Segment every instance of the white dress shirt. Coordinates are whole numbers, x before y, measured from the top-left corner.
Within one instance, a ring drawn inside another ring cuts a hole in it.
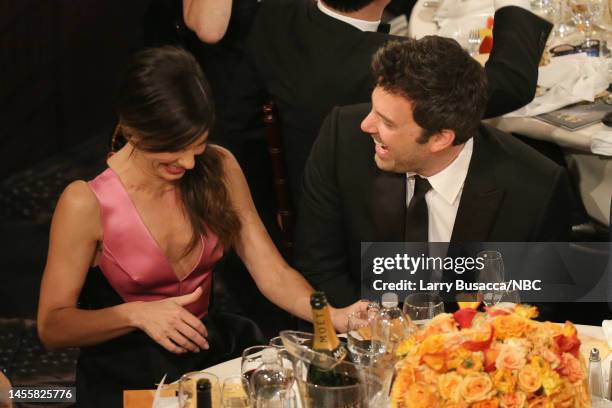
[[[428,208],[428,242],[448,242],[450,241],[461,196],[465,180],[471,159],[473,148],[473,140],[471,137],[465,144],[462,150],[452,163],[444,169],[436,174],[427,178],[432,188],[426,193],[425,198]],[[407,188],[406,205],[408,205],[414,194],[414,179],[415,173],[407,173]]]
[[[339,20],[351,25],[362,31],[367,32],[365,31],[376,32],[380,24],[380,20],[376,21],[370,21],[362,20],[342,15],[332,10],[324,5],[321,1],[317,1],[317,5],[320,11],[327,15],[331,17]]]

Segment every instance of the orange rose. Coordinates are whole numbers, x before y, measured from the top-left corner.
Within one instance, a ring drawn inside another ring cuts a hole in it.
[[[519,388],[523,391],[527,393],[533,393],[541,387],[542,383],[542,379],[540,373],[534,368],[530,365],[526,365],[519,371],[518,376],[518,382]]]
[[[465,375],[471,372],[478,372],[483,370],[483,364],[484,356],[482,352],[471,352],[463,348],[458,348],[451,353],[448,360],[447,365],[449,369],[456,369],[459,374]]]
[[[500,398],[500,404],[502,408],[523,408],[526,404],[526,394],[520,391],[515,393],[502,395]]]
[[[501,340],[512,337],[522,337],[529,328],[529,320],[515,314],[500,316],[494,319],[493,322],[495,337]]]
[[[554,408],[554,405],[552,401],[545,397],[539,397],[533,399],[528,402],[528,408]]]
[[[507,394],[513,393],[515,390],[517,380],[515,375],[510,370],[504,369],[496,371],[493,375],[493,383],[496,389],[502,393]]]
[[[474,402],[487,399],[493,388],[492,382],[489,376],[484,373],[471,373],[464,378],[460,386],[459,391],[462,398],[469,402]]]
[[[573,408],[575,404],[574,388],[571,384],[566,381],[563,381],[560,388],[560,391],[552,397],[555,408]]]
[[[459,397],[459,387],[463,379],[461,376],[454,372],[450,372],[445,374],[440,375],[438,379],[438,389],[440,394],[443,398],[447,400],[458,401]]]
[[[409,386],[407,393],[404,396],[404,401],[405,406],[413,408],[430,408],[438,406],[439,403],[437,395],[434,387],[430,385],[418,382],[416,382]]]
[[[584,379],[585,375],[579,360],[571,354],[567,353],[562,353],[560,361],[560,365],[557,371],[570,382],[575,383]]]
[[[415,378],[416,382],[419,382],[428,384],[437,385],[438,379],[439,374],[425,365],[421,365],[416,368],[415,374]]]
[[[555,369],[559,366],[560,362],[559,356],[548,347],[540,347],[535,351],[535,355],[536,354],[547,362],[550,368]],[[542,365],[539,361],[537,365]],[[532,357],[532,359],[536,357]]]
[[[540,373],[541,375],[550,370],[550,366],[548,362],[541,356],[535,356],[531,357],[530,365]]]
[[[439,372],[443,372],[447,371],[446,368],[446,353],[440,353],[438,354],[427,354],[422,357],[422,362],[432,369]]]
[[[519,370],[526,364],[525,351],[520,347],[513,347],[505,343],[501,348],[500,352],[496,360],[496,365],[497,369]]]
[[[409,364],[404,364],[398,371],[394,380],[391,395],[391,400],[393,404],[399,405],[403,399],[410,385],[412,385],[415,381],[415,374],[413,366]]]
[[[456,402],[448,401],[443,405],[443,408],[468,408],[468,404],[460,402]]]
[[[500,402],[496,399],[487,399],[489,400],[480,401],[475,403],[471,405],[471,408],[498,408]]]

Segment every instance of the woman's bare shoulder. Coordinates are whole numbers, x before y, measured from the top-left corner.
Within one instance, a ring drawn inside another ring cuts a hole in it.
[[[87,219],[89,223],[99,218],[100,207],[97,198],[87,183],[86,181],[78,180],[69,184],[62,193],[58,202],[56,212],[66,212],[75,217]]]
[[[224,167],[226,171],[229,170],[234,170],[240,169],[240,165],[235,157],[231,152],[231,151],[224,147],[214,144],[209,146],[209,148],[212,149],[218,153],[220,157]]]

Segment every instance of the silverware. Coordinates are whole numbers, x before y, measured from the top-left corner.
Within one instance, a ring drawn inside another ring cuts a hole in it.
[[[469,47],[468,51],[470,55],[474,55],[478,53],[478,50],[480,46],[481,40],[480,35],[480,31],[477,27],[476,29],[473,29],[469,30],[468,37],[468,43]]]

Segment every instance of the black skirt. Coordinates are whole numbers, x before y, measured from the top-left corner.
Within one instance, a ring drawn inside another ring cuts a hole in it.
[[[123,391],[133,389],[153,389],[165,374],[167,383],[178,380],[182,374],[203,369],[239,356],[244,349],[252,345],[265,343],[265,338],[255,323],[249,319],[227,312],[215,312],[212,308],[208,315],[202,319],[208,330],[207,340],[210,346],[209,350],[202,350],[198,353],[189,352],[182,354],[175,354],[167,351],[142,331],[136,331],[94,346],[82,347],[77,363],[76,386],[77,407],[123,407]],[[99,269],[93,268],[88,274],[79,303],[82,308],[95,309],[112,306],[124,302],[110,286]]]

